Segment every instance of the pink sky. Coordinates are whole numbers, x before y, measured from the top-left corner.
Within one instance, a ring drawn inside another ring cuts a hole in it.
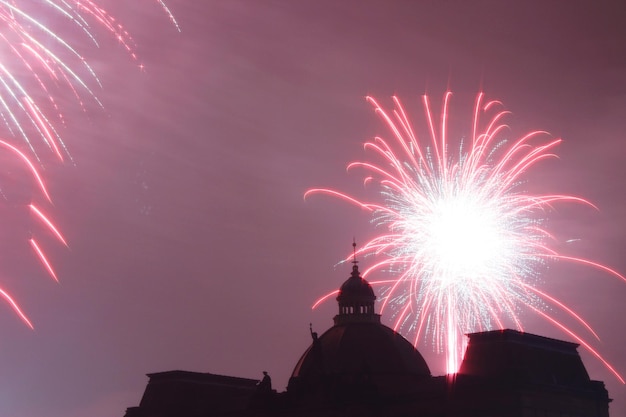
[[[103,32],[102,47],[85,52],[105,86],[98,94],[105,107],[69,113],[63,133],[75,163],[44,166],[44,174],[55,205],[49,210],[68,241],[70,248],[52,247],[48,252],[61,283],[52,282],[31,255],[26,234],[33,220],[25,215],[9,218],[0,254],[2,287],[16,295],[36,328],[30,331],[4,304],[0,304],[0,370],[0,417],[122,417],[127,407],[139,404],[148,373],[177,369],[259,378],[267,369],[278,389],[284,388],[295,363],[310,341],[309,322],[319,333],[331,326],[336,307],[334,300],[311,312],[313,302],[348,279],[350,268],[336,263],[351,250],[352,237],[365,242],[377,233],[365,212],[327,198],[302,199],[308,187],[329,186],[353,193],[363,193],[359,175],[345,173],[346,162],[363,158],[362,142],[388,132],[363,98],[370,94],[389,104],[390,95],[399,95],[421,124],[420,96],[426,92],[437,102],[447,89],[454,91],[453,111],[468,118],[478,90],[500,101],[513,113],[507,120],[515,135],[539,128],[565,140],[557,150],[560,158],[543,164],[527,179],[529,190],[576,194],[589,199],[600,208],[562,207],[550,214],[550,228],[559,240],[581,239],[565,250],[626,272],[623,250],[626,240],[625,145],[626,119],[626,35],[624,6],[588,1],[571,2],[431,1],[167,1],[183,30],[179,34],[153,1],[101,2],[133,33],[145,71],[141,71]],[[579,266],[553,264],[543,275],[545,290],[565,301],[589,321],[602,339],[594,345],[622,374],[626,374],[625,346],[626,284],[606,274]],[[599,362],[580,349],[591,377],[607,383],[613,416],[626,415],[626,389]],[[525,315],[525,331],[566,340],[572,339],[534,315]],[[425,343],[418,346],[435,375],[443,373],[443,360]]]

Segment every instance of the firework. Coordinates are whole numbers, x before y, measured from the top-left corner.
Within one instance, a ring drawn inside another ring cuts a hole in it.
[[[57,97],[71,95],[84,111],[89,101],[99,107],[103,107],[96,93],[103,86],[87,59],[81,53],[80,42],[86,40],[98,48],[96,31],[105,33],[107,37],[114,38],[133,60],[137,60],[134,41],[128,31],[102,6],[95,0],[0,0],[0,55],[0,126],[4,126],[4,132],[0,132],[0,148],[25,166],[44,198],[46,204],[52,202],[38,168],[42,160],[51,158],[62,161],[70,155],[58,128],[65,125],[64,109]],[[29,209],[39,223],[63,245],[67,245],[62,235],[40,206],[31,203]],[[33,236],[28,240],[37,258],[52,278],[57,279],[56,273],[37,240]],[[0,294],[27,325],[32,326],[13,298],[5,291],[0,288]],[[162,0],[150,0],[163,10],[175,27],[179,30],[176,20]]]
[[[555,157],[553,150],[562,140],[548,138],[547,132],[533,131],[514,141],[501,138],[506,129],[503,119],[507,113],[498,101],[486,101],[482,93],[476,97],[469,139],[451,143],[447,136],[451,92],[444,95],[440,121],[436,122],[428,96],[423,96],[428,142],[421,142],[400,101],[394,97],[394,109],[388,113],[371,97],[366,98],[393,134],[391,141],[377,137],[363,145],[373,156],[371,162],[351,162],[348,170],[357,169],[364,171],[364,184],[375,189],[372,200],[367,201],[333,189],[317,188],[308,190],[305,195],[324,194],[344,200],[370,212],[374,223],[384,231],[359,248],[357,254],[376,257],[375,264],[364,272],[364,277],[375,272],[387,273],[391,278],[371,281],[383,288],[382,310],[391,309],[395,328],[413,334],[415,345],[429,334],[437,351],[445,353],[447,373],[452,374],[458,370],[464,347],[466,333],[504,327],[509,322],[522,331],[521,311],[530,309],[572,337],[599,359],[623,382],[622,378],[583,337],[548,312],[554,309],[562,311],[582,325],[594,337],[598,337],[582,318],[558,299],[540,290],[539,275],[546,263],[555,260],[565,260],[601,269],[624,280],[616,271],[592,261],[563,255],[553,248],[555,240],[546,226],[546,214],[555,203],[575,203],[594,206],[583,198],[563,194],[540,195],[529,194],[522,189],[524,174],[542,160]]]

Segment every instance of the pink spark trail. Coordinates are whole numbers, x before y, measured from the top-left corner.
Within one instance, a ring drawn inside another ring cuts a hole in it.
[[[382,310],[391,309],[395,329],[413,334],[415,345],[429,335],[437,352],[445,353],[447,374],[457,373],[466,342],[465,333],[502,328],[509,323],[523,331],[522,312],[534,312],[577,341],[601,361],[623,383],[622,377],[579,333],[555,318],[549,311],[559,311],[582,325],[583,331],[596,335],[584,320],[561,301],[540,289],[540,275],[547,263],[561,260],[599,269],[622,280],[626,279],[616,271],[593,261],[564,255],[553,249],[555,239],[546,227],[545,213],[556,203],[575,203],[595,207],[582,197],[559,194],[539,195],[526,193],[522,188],[524,174],[544,160],[555,157],[553,150],[562,140],[549,138],[546,132],[534,131],[512,141],[502,139],[507,128],[503,121],[507,113],[498,101],[486,101],[483,93],[476,96],[469,139],[449,141],[448,134],[450,120],[449,107],[452,93],[444,94],[440,116],[437,122],[429,97],[423,96],[428,141],[420,140],[401,102],[393,96],[394,109],[387,111],[372,97],[367,98],[392,134],[390,139],[376,137],[363,145],[372,156],[371,160],[348,163],[348,170],[362,170],[364,184],[370,191],[368,200],[328,188],[312,188],[305,193],[305,198],[317,194],[328,195],[369,211],[373,222],[382,231],[357,251],[358,255],[375,257],[376,261],[363,275],[387,274],[392,278],[373,280],[383,291]]]
[[[103,87],[96,73],[82,53],[84,39],[90,42],[92,47],[97,48],[99,33],[117,40],[121,48],[134,60],[138,60],[135,42],[125,27],[96,0],[42,0],[38,2],[30,2],[14,0],[0,0],[0,51],[2,58],[0,65],[0,130],[0,152],[7,153],[25,165],[30,176],[49,206],[52,201],[39,170],[42,161],[56,160],[61,163],[69,157],[68,149],[61,136],[60,127],[66,127],[66,110],[58,103],[70,103],[64,98],[73,98],[81,111],[85,111],[90,103],[98,107],[103,107],[96,93]],[[45,213],[45,206],[29,204],[30,212],[39,220],[38,224],[54,236],[57,241],[67,247],[66,241],[60,231]],[[36,257],[50,276],[58,280],[52,264],[39,241],[31,236],[30,245]],[[13,298],[4,289],[0,289],[0,295],[29,327],[33,326]],[[160,8],[176,29],[180,31],[178,24],[163,0],[144,0]],[[2,177],[0,181],[11,181]]]

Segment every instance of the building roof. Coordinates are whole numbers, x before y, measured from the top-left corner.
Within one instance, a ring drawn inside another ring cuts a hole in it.
[[[577,351],[578,344],[549,338],[514,330],[506,329],[469,334],[469,343],[460,369],[458,374],[498,378],[514,379],[518,381],[543,384],[575,386],[589,383],[590,379],[588,374]]]
[[[352,297],[362,298],[367,300],[370,299],[374,301],[376,297],[372,287],[367,280],[364,279],[359,275],[358,266],[354,263],[351,276],[341,285],[337,299],[340,301],[345,298]]]
[[[292,377],[304,378],[321,375],[369,373],[367,374],[387,374],[391,375],[408,374],[419,376],[431,376],[430,371],[424,359],[414,346],[398,333],[379,323],[366,323],[355,322],[345,324],[335,325],[318,338],[312,344],[305,352],[295,366]]]
[[[361,277],[355,259],[351,275],[340,288],[337,299],[339,311],[334,318],[334,326],[320,336],[311,329],[312,343],[300,358],[293,371],[286,392],[276,393],[267,374],[262,381],[204,373],[173,371],[148,374],[150,380],[139,406],[128,408],[125,417],[194,417],[207,416],[232,417],[276,417],[383,416],[390,417],[421,416],[450,416],[463,417],[484,416],[515,417],[530,415],[553,415],[609,417],[608,405],[611,401],[602,382],[590,380],[577,350],[577,344],[512,330],[499,330],[468,334],[469,343],[458,374],[433,377],[423,357],[412,344],[392,329],[382,324],[374,306],[376,297],[370,284]]]
[[[398,333],[386,326],[380,323],[380,317],[374,310],[375,294],[370,284],[360,275],[355,261],[351,275],[340,288],[338,297],[339,313],[334,319],[335,325],[318,338],[312,331],[313,341],[297,363],[291,377],[288,390],[297,390],[305,385],[308,390],[315,391],[315,386],[332,384],[344,386],[365,381],[375,387],[378,392],[403,390],[412,386],[412,382],[430,377],[431,373],[424,359],[414,346]]]

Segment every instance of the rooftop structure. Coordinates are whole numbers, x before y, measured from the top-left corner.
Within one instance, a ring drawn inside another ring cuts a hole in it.
[[[125,417],[194,417],[227,416],[234,417],[273,416],[289,417],[372,416],[398,417],[409,416],[432,417],[608,417],[610,399],[602,381],[591,381],[577,350],[577,344],[512,330],[498,330],[469,334],[469,344],[457,375],[433,377],[424,359],[414,346],[399,334],[381,323],[380,316],[375,311],[375,294],[370,284],[361,277],[355,259],[350,277],[341,286],[337,299],[339,310],[334,319],[334,325],[320,336],[311,330],[312,343],[295,365],[286,392],[272,390],[267,373],[262,381],[203,373],[176,371],[148,374],[149,381],[139,407],[128,408]]]

